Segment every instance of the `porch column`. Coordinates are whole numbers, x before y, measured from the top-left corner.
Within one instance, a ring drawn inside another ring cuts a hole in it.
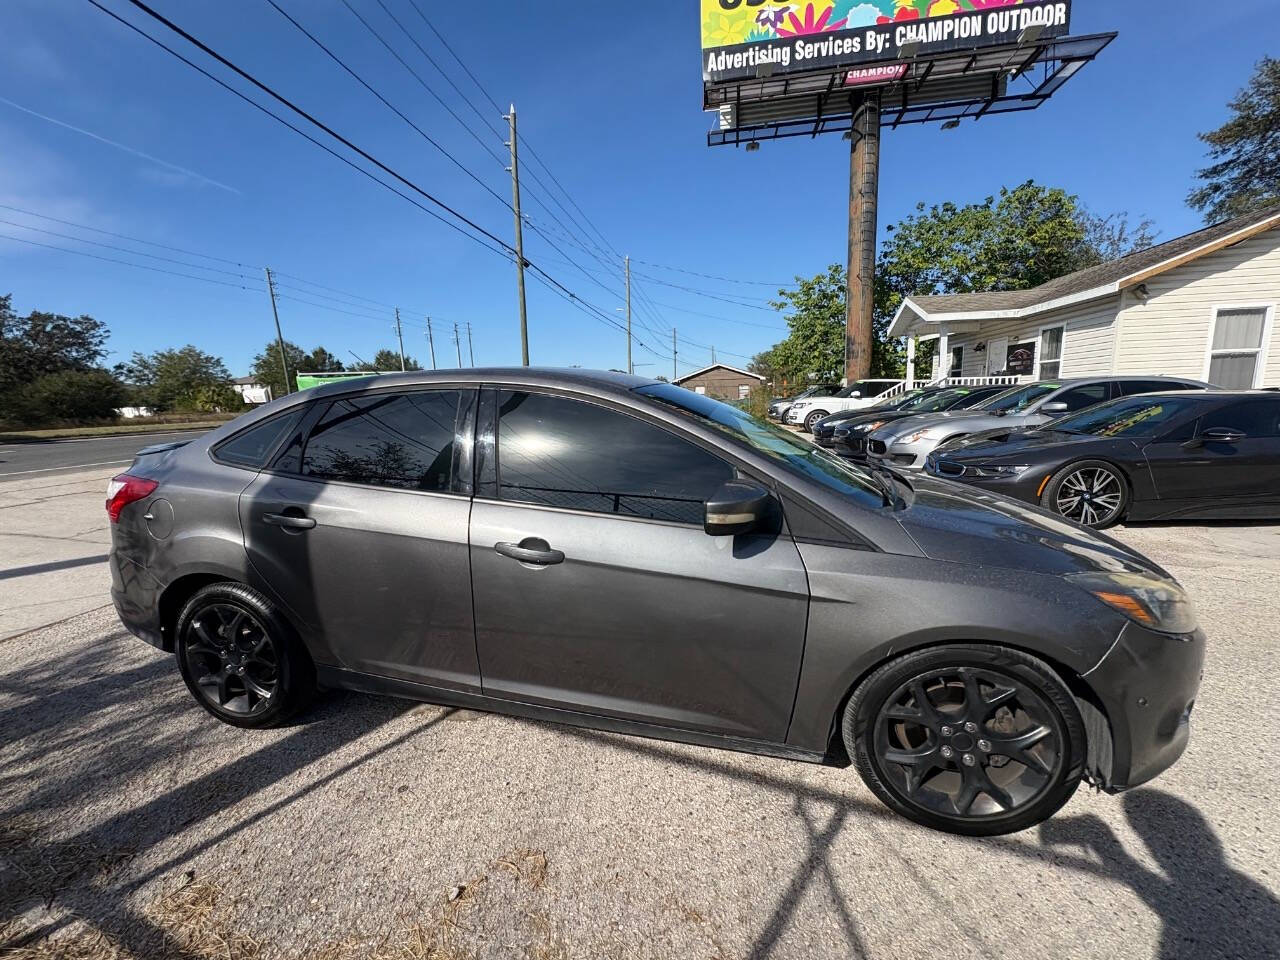
[[[914,389],[916,376],[916,366],[917,338],[914,334],[907,338],[906,351],[906,386],[908,390]]]
[[[945,380],[950,377],[950,360],[949,331],[943,331],[939,337],[937,350],[938,364],[938,379]]]

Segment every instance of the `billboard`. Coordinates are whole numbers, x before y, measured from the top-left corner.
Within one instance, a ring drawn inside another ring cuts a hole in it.
[[[1032,29],[1038,38],[1053,38],[1069,33],[1071,0],[701,0],[703,79],[709,83],[867,65],[897,59],[905,46],[912,57],[1017,43],[1025,30]]]

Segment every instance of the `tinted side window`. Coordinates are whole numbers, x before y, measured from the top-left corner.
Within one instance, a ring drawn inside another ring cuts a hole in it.
[[[303,452],[301,474],[319,479],[415,490],[444,491],[450,489],[459,390],[440,390],[346,398],[334,401],[309,433]]]
[[[1054,398],[1054,402],[1062,402],[1068,404],[1068,412],[1075,412],[1105,401],[1110,398],[1110,385],[1106,383],[1096,383],[1082,386],[1068,390],[1059,396]]]
[[[298,423],[304,408],[298,407],[287,413],[271,418],[244,431],[221,443],[214,451],[216,458],[222,462],[242,467],[262,468],[271,454],[282,439]]]
[[[586,402],[539,394],[504,391],[499,398],[497,442],[497,474],[500,499],[596,512],[696,524],[703,523],[703,502],[734,474],[728,464],[691,443],[644,421]]]
[[[1280,437],[1280,399],[1251,398],[1232,403],[1206,415],[1201,422],[1200,432],[1215,428],[1227,428],[1239,431],[1251,438]]]
[[[1121,397],[1151,393],[1197,389],[1192,385],[1175,382],[1159,381],[1122,381],[1118,384]]]

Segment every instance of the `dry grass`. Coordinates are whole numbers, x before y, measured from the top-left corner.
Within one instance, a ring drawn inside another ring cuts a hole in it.
[[[518,849],[496,860],[494,867],[510,873],[517,879],[533,890],[539,889],[546,880],[548,862],[544,852],[525,849]]]
[[[93,880],[103,876],[132,859],[134,852],[124,849],[108,849],[92,843],[48,841],[42,840],[36,822],[29,818],[13,818],[0,823],[0,859],[21,882],[13,885],[6,883],[0,894],[0,904],[16,904],[36,896],[44,901],[46,908],[51,905],[58,892],[75,882]]]

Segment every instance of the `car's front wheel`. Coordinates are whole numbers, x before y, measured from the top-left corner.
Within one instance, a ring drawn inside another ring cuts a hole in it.
[[[842,734],[847,751],[868,787],[890,808],[924,826],[964,835],[987,836],[1018,832],[1048,819],[1072,797],[1082,777],[1085,755],[1085,731],[1075,700],[1061,678],[1044,662],[1020,651],[994,646],[964,644],[931,648],[904,655],[880,667],[858,686],[843,712]]]
[[[812,433],[816,424],[831,414],[825,411],[815,411],[807,416],[803,425],[806,431]]]
[[[266,728],[280,723],[307,704],[315,693],[315,669],[306,650],[272,604],[258,592],[240,583],[220,582],[201,587],[185,604],[177,620],[175,650],[182,677],[191,693],[206,710],[229,725],[251,728]]]
[[[1045,487],[1041,499],[1042,506],[1066,518],[1095,529],[1105,529],[1114,525],[1122,519],[1129,503],[1129,488],[1126,480],[1113,465],[1104,461],[1089,460],[1069,464],[1057,472]]]

